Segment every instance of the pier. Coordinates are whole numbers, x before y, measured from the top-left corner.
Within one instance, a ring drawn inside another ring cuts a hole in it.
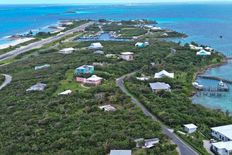
[[[221,81],[218,84],[218,86],[213,86],[215,87],[210,86],[206,87],[202,85],[199,86],[202,86],[197,89],[199,90],[196,95],[199,96],[211,96],[220,97],[225,95],[224,92],[228,92],[229,90],[228,84],[232,84],[232,80],[228,80],[213,76],[205,75],[199,75],[198,77],[206,79]],[[195,88],[197,88],[196,85]],[[226,83],[227,83],[227,84],[223,84]]]
[[[217,80],[217,81],[221,81],[225,83],[232,84],[232,80],[229,80],[217,77],[213,76],[205,75],[198,75],[198,77],[206,79]]]

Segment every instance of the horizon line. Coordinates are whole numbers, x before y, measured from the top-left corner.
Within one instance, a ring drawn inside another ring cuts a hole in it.
[[[7,3],[9,4],[5,3],[0,3],[0,5],[139,5],[143,4],[144,5],[161,4],[219,4],[217,3],[222,4],[223,4],[227,3],[225,4],[231,3],[232,5],[232,1],[218,1],[220,0],[216,1],[212,2],[212,1],[207,0],[205,1],[195,1],[187,2],[183,1],[171,2],[172,1],[168,2],[169,1],[165,2],[149,2],[145,3],[141,2],[132,3],[128,2],[130,3],[124,2],[126,3],[121,2],[107,3]]]

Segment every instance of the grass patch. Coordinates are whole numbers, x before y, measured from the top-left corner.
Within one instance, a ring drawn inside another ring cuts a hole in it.
[[[61,81],[60,82],[57,90],[54,95],[55,95],[62,92],[66,90],[71,90],[75,92],[80,91],[84,91],[88,89],[88,87],[84,87],[80,84],[76,82],[73,76],[74,75],[74,71],[71,69],[67,71],[65,75],[65,79]]]

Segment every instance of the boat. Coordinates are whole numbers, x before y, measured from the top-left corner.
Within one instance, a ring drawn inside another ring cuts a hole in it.
[[[203,90],[204,86],[199,84],[198,82],[194,82],[192,83],[193,87],[194,87],[199,90]]]
[[[221,80],[218,84],[218,89],[221,91],[228,91],[229,89],[228,85],[226,84]]]

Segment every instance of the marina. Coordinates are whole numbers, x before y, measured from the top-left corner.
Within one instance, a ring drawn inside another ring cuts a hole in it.
[[[99,35],[86,37],[82,37],[75,39],[78,41],[131,41],[131,39],[121,38],[114,37],[112,34],[108,33],[104,33],[106,32],[102,33]]]

